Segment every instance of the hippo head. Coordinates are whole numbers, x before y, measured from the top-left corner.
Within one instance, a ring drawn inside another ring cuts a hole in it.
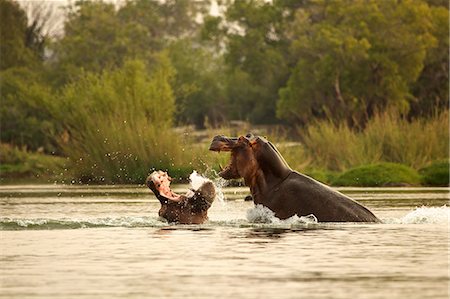
[[[168,201],[166,200],[179,201],[181,196],[175,193],[170,189],[170,184],[172,179],[166,172],[159,170],[160,171],[155,171],[149,175],[146,181],[146,184],[153,192],[162,204]]]
[[[223,151],[232,153],[229,165],[224,168],[219,174],[223,179],[233,179],[244,178],[246,182],[249,182],[258,175],[265,173],[265,175],[283,176],[290,171],[292,171],[284,159],[273,144],[265,138],[251,134],[245,136],[235,137],[227,137],[220,135],[214,137],[210,146],[209,150],[219,152]]]
[[[215,136],[212,141],[209,150],[219,152],[224,151],[231,152],[230,164],[222,170],[219,174],[223,179],[233,179],[244,178],[246,181],[251,178],[256,176],[258,172],[264,168],[268,163],[265,161],[271,158],[269,152],[274,150],[273,146],[265,138],[253,135],[254,134],[248,134],[245,136],[235,137]]]

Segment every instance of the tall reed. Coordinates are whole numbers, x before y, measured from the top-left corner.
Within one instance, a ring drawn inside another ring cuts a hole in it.
[[[365,128],[359,131],[351,128],[345,123],[334,124],[328,121],[322,121],[312,124],[306,128],[299,129],[306,154],[310,162],[309,168],[318,168],[336,171],[342,171],[352,167],[379,162],[392,162],[404,164],[418,169],[428,164],[432,161],[440,159],[448,159],[449,147],[449,111],[445,110],[429,119],[417,119],[409,121],[395,113],[389,112],[378,114],[368,122]]]

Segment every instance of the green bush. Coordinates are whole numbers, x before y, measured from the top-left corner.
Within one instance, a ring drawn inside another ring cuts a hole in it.
[[[420,184],[420,176],[415,170],[407,166],[393,163],[379,163],[377,164],[365,165],[351,169],[345,172],[333,181],[333,185],[344,186],[359,186],[363,187],[380,186],[412,185],[416,185]]]
[[[331,184],[337,178],[337,174],[336,173],[324,170],[321,170],[313,169],[311,170],[307,170],[303,172],[304,174],[313,178],[316,180],[326,184]]]
[[[422,184],[430,186],[449,186],[450,176],[449,172],[450,164],[448,160],[442,160],[440,161],[436,161],[425,167],[419,170],[419,172],[422,178]]]
[[[26,159],[27,154],[25,150],[21,150],[18,148],[5,143],[0,143],[0,165],[9,164],[18,164],[23,163]]]

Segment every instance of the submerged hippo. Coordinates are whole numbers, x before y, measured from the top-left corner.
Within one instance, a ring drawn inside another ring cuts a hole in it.
[[[273,211],[278,218],[285,219],[294,215],[303,216],[311,214],[315,215],[319,222],[380,222],[378,218],[366,208],[352,199],[309,177],[299,173],[291,169],[274,145],[264,138],[250,134],[237,138],[231,138],[223,136],[215,136],[210,146],[210,151],[226,151],[231,152],[231,163],[218,174],[225,179],[233,179],[244,178],[246,184],[250,189],[254,203],[264,205]]]
[[[208,219],[207,212],[215,198],[215,189],[214,184],[210,181],[205,182],[196,190],[191,190],[185,195],[179,195],[173,192],[170,188],[171,177],[166,172],[160,171],[155,171],[146,179],[146,185],[150,188],[161,203],[161,207],[159,211],[159,216],[164,218],[169,222],[185,224],[199,224],[203,223]]]

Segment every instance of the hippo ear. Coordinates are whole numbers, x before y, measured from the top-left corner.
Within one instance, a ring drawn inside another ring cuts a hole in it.
[[[250,141],[247,137],[241,136],[238,138],[238,141],[239,143],[246,144],[246,145],[250,143]]]
[[[260,138],[261,137],[252,134],[248,134],[246,137],[248,140],[249,145],[252,147],[257,144],[257,143]]]

